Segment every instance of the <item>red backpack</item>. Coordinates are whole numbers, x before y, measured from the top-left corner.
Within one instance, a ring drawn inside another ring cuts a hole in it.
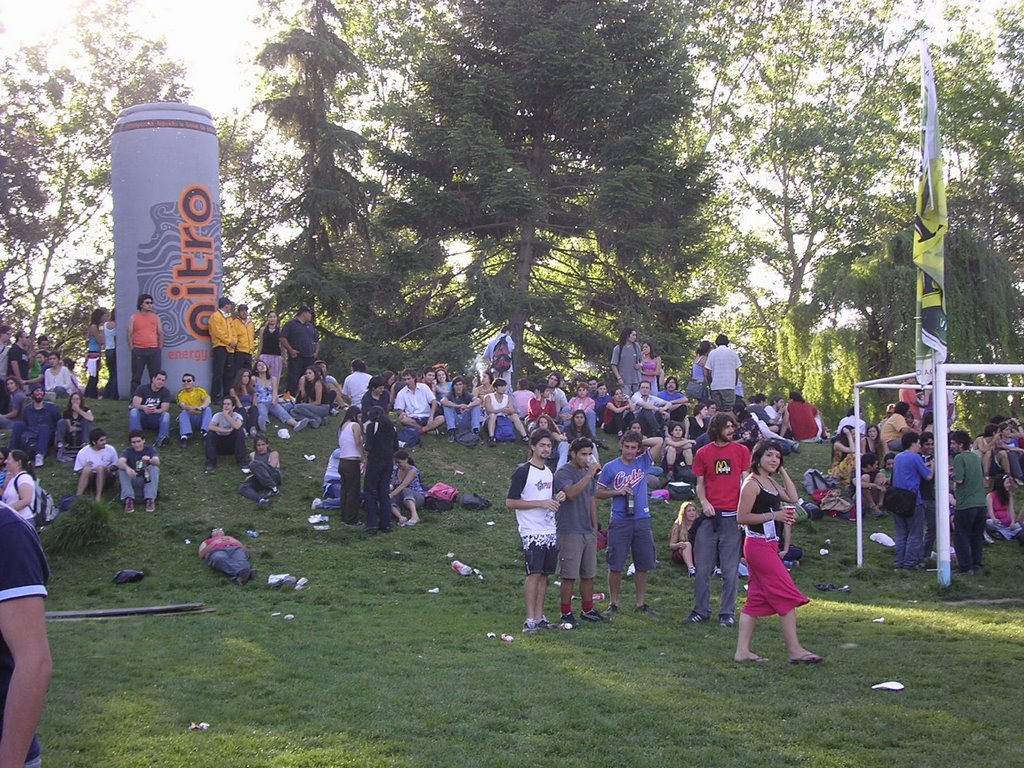
[[[492,361],[492,367],[495,372],[499,374],[507,372],[512,366],[512,360],[511,351],[508,344],[508,335],[503,335],[498,341],[495,346]]]

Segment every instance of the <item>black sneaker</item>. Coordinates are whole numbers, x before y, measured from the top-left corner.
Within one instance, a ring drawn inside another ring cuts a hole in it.
[[[659,614],[645,603],[635,608],[635,612],[645,614],[648,616],[655,618],[659,617]]]
[[[448,442],[453,444],[456,440],[456,434],[454,430],[448,430]]]
[[[210,463],[207,463],[205,469],[205,473],[209,473],[214,472],[216,468],[214,464]]]
[[[734,617],[731,615],[722,615],[719,622],[722,627],[730,628],[734,627],[735,623]]]
[[[591,622],[598,622],[605,621],[606,617],[593,608],[588,611],[581,611],[580,618],[583,620]]]
[[[684,623],[692,624],[696,624],[701,623],[707,621],[707,617],[701,615],[694,610],[684,621]]]
[[[179,445],[182,450],[188,447],[189,441],[188,437],[182,436],[179,441]]]
[[[542,616],[536,623],[537,630],[557,630],[559,626],[550,622],[546,618],[546,616]]]
[[[497,443],[496,439],[492,437],[488,440],[488,447],[492,447],[490,448],[496,447]]]
[[[573,612],[561,614],[560,621],[564,629],[575,629],[578,625]]]
[[[692,578],[696,576],[696,569],[693,567],[689,567],[688,570],[688,576]]]
[[[619,607],[615,602],[609,605],[605,615],[609,616],[613,615],[619,612]]]

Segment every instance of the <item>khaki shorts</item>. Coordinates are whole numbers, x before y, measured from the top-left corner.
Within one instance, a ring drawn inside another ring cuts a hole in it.
[[[587,533],[558,534],[559,560],[559,572],[562,579],[592,579],[596,576],[597,562],[597,552],[596,535],[592,532]]]

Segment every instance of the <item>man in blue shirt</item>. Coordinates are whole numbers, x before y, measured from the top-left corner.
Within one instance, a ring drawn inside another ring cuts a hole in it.
[[[644,439],[634,432],[628,432],[620,442],[620,457],[603,466],[598,480],[597,499],[612,499],[612,509],[608,532],[607,561],[609,572],[609,590],[610,604],[607,613],[612,614],[618,611],[618,601],[623,569],[631,552],[635,569],[636,611],[653,616],[657,615],[645,602],[647,573],[655,568],[655,546],[651,525],[647,481],[647,472],[656,465],[662,450],[663,440],[659,438]]]
[[[60,410],[54,403],[44,402],[45,394],[43,384],[35,384],[31,391],[31,400],[22,407],[21,420],[14,423],[10,444],[12,449],[19,448],[24,449],[24,439],[29,436],[36,437],[35,467],[42,467],[56,431],[57,424],[61,417]]]
[[[908,430],[902,436],[902,452],[897,455],[894,463],[892,483],[893,487],[913,492],[916,496],[915,508],[911,516],[895,515],[896,569],[915,569],[922,570],[926,568],[923,550],[924,519],[925,513],[924,501],[920,489],[921,483],[932,479],[933,473],[930,462],[926,464],[921,455],[920,434]]]

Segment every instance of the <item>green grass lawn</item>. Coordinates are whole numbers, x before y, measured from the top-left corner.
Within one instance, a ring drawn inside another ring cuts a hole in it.
[[[668,535],[678,504],[654,506],[660,565],[650,579],[648,601],[662,616],[654,619],[632,614],[632,584],[624,580],[621,614],[612,622],[529,637],[521,635],[523,570],[514,517],[502,504],[512,466],[526,457],[522,445],[469,449],[431,437],[413,452],[427,482],[444,481],[489,497],[495,506],[484,512],[425,513],[423,525],[371,538],[331,517],[331,530],[317,533],[306,521],[335,437],[329,427],[273,442],[283,457],[285,480],[278,502],[266,509],[236,494],[243,477],[228,456],[214,474],[204,475],[201,448],[165,447],[157,515],[117,513],[119,539],[107,549],[52,560],[49,611],[203,602],[213,613],[48,624],[55,669],[41,729],[46,765],[73,768],[160,766],[526,766],[541,762],[569,766],[831,766],[1020,765],[1017,714],[1023,709],[1024,631],[1019,573],[1024,551],[1013,542],[988,547],[985,574],[940,591],[934,573],[893,572],[891,551],[866,541],[866,568],[856,570],[855,525],[831,519],[799,524],[793,540],[808,552],[793,577],[813,602],[798,612],[804,645],[827,657],[822,667],[791,667],[775,620],[762,620],[752,648],[772,660],[763,666],[734,664],[735,630],[681,623],[692,607],[693,581],[668,558]],[[197,545],[218,524],[248,544],[260,579],[240,589],[197,559]],[[100,403],[96,411],[120,451],[128,428],[123,405]],[[50,463],[41,472],[43,484],[57,497],[74,490],[70,468]],[[795,479],[809,465],[827,468],[826,448],[811,445],[787,463]],[[266,575],[282,571],[309,578],[306,590],[281,592],[266,586]],[[483,579],[457,576],[448,565],[447,552],[483,571]],[[121,567],[147,571],[140,583],[117,586],[110,580]],[[871,684],[896,679],[908,686],[900,693],[873,691]],[[850,594],[819,592],[820,581],[851,586]],[[894,531],[887,519],[866,522],[867,530]],[[557,589],[551,588],[547,615],[558,614]],[[486,638],[487,632],[514,634],[512,643]],[[206,732],[189,732],[189,722],[210,722]],[[246,528],[262,531],[258,540],[244,537]],[[827,538],[831,555],[817,555]],[[598,589],[607,592],[601,564]]]

